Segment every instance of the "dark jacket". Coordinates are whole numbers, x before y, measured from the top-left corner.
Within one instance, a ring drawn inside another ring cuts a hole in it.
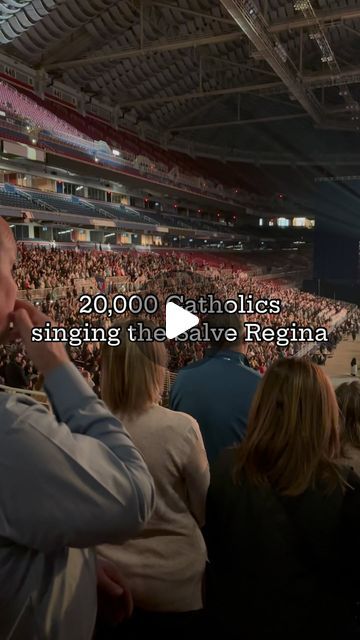
[[[5,384],[10,387],[24,389],[27,387],[27,379],[24,371],[22,367],[18,363],[14,362],[11,362],[6,365],[5,370]]]
[[[317,490],[309,490],[296,498],[282,498],[270,489],[255,488],[246,482],[237,485],[232,481],[233,451],[227,452],[212,470],[207,505],[205,537],[208,546],[209,560],[206,584],[206,606],[212,627],[222,633],[222,638],[260,638],[268,634],[287,634],[280,636],[290,638],[318,632],[318,637],[326,637],[325,633],[346,633],[357,629],[355,604],[360,594],[360,478],[350,470],[342,469],[352,487],[344,494],[340,488],[329,495]]]
[[[261,377],[259,373],[249,368],[244,355],[230,350],[209,351],[202,360],[191,364],[180,370],[170,393],[170,408],[176,411],[187,413],[194,417],[199,424],[203,438],[209,462],[215,461],[224,449],[240,442],[245,434],[250,406]]]

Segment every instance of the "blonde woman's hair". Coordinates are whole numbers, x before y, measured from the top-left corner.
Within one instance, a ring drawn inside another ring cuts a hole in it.
[[[356,380],[350,383],[342,383],[336,390],[336,395],[341,415],[341,443],[343,447],[349,445],[360,450],[360,381]]]
[[[105,343],[102,349],[101,366],[101,394],[104,401],[113,412],[128,416],[132,416],[140,414],[150,406],[160,401],[163,390],[167,364],[167,352],[164,344],[159,342],[130,342],[127,329],[130,324],[136,322],[142,322],[144,326],[153,330],[156,326],[147,320],[136,318],[117,323],[115,327],[121,327],[121,344],[117,347],[111,347]]]
[[[329,379],[320,367],[306,359],[281,359],[270,367],[259,386],[250,411],[247,434],[243,443],[238,447],[235,474],[236,481],[240,481],[243,476],[252,484],[258,486],[270,486],[282,495],[295,496],[316,485],[330,491],[343,482],[335,460],[340,456],[339,427],[339,413],[335,393]]]

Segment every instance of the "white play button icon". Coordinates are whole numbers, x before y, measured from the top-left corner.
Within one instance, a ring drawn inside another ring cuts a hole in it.
[[[199,318],[195,315],[172,302],[168,302],[166,305],[166,336],[168,339],[172,339],[185,332],[199,323]]]

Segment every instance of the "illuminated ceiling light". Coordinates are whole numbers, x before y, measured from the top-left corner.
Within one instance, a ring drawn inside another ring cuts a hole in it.
[[[254,16],[257,14],[258,10],[256,6],[253,2],[252,0],[243,0],[244,9],[248,12],[250,16]]]
[[[297,11],[307,11],[305,10],[309,9],[309,0],[295,0],[295,2],[293,4],[294,10]]]
[[[64,231],[60,231],[59,230],[58,235],[63,235],[69,233],[70,233],[74,230],[73,229],[69,229]]]

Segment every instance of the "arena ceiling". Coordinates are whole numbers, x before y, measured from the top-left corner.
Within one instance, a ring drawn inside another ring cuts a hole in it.
[[[155,138],[170,147],[186,140],[187,149],[193,154],[251,163],[255,169],[249,182],[278,180],[278,175],[292,174],[295,191],[300,173],[313,186],[318,178],[330,178],[357,174],[360,157],[360,0],[16,0],[0,3],[0,39],[2,51],[67,84],[83,91],[87,99],[95,96],[113,107],[121,123],[136,122],[139,134]],[[357,188],[350,195],[358,201]],[[337,182],[322,188],[332,190]]]

